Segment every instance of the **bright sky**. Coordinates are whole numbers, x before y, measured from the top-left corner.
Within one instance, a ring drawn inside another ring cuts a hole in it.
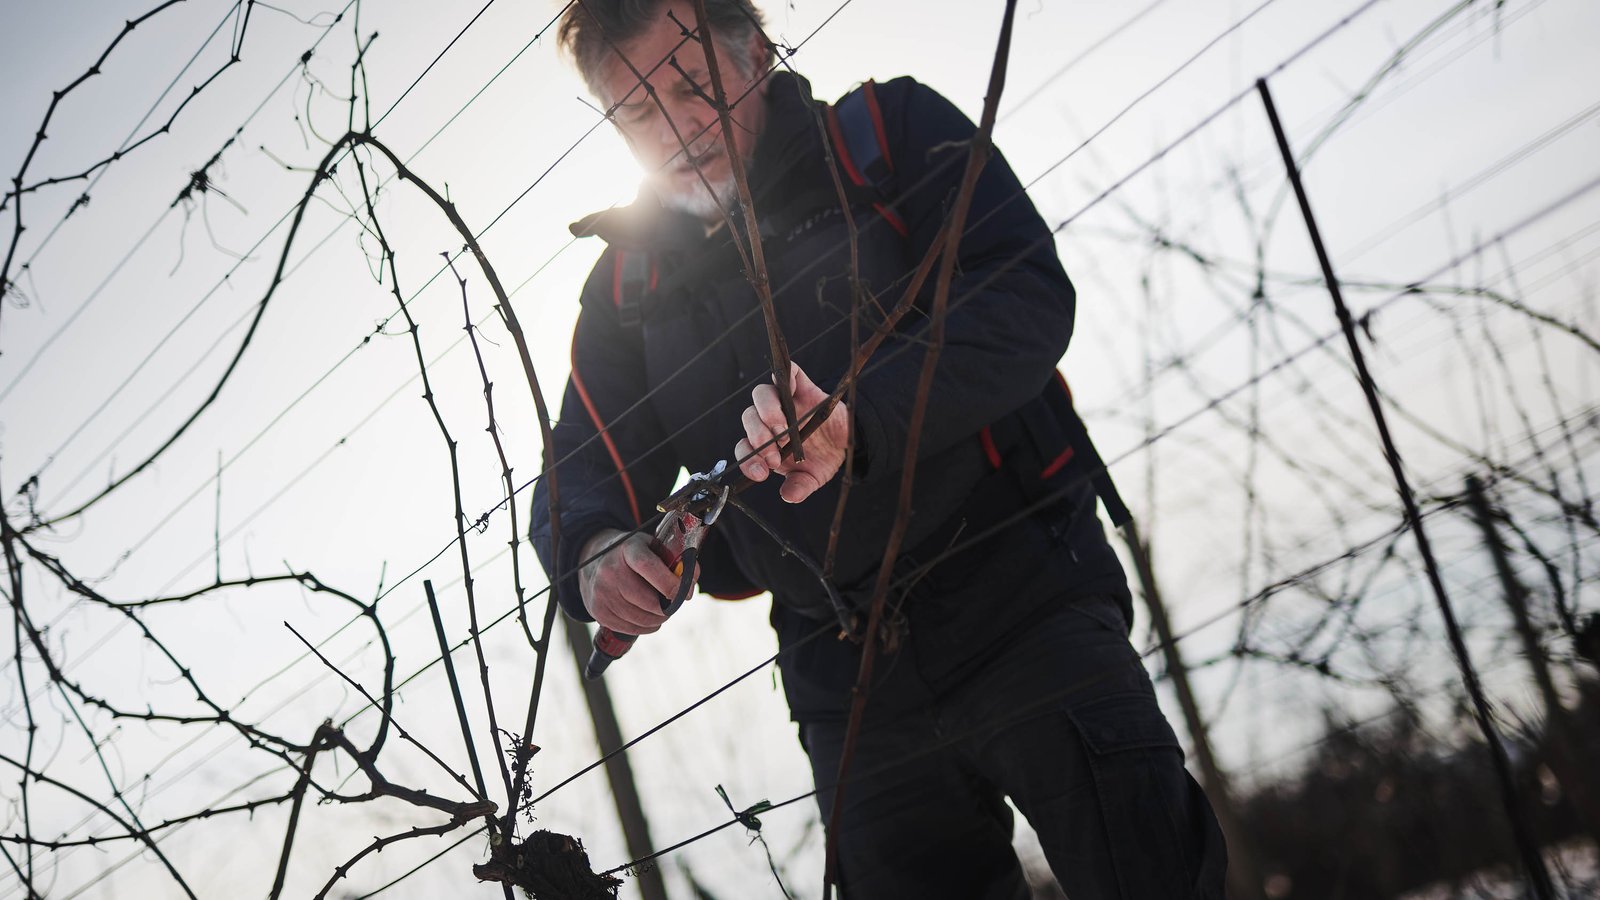
[[[1255,96],[1210,116],[1351,13],[1355,21],[1271,77],[1295,149],[1310,147],[1369,79],[1387,74],[1307,165],[1308,187],[1340,274],[1355,282],[1478,281],[1516,263],[1533,306],[1593,329],[1597,195],[1587,193],[1456,268],[1447,263],[1600,176],[1599,6],[1579,0],[1474,3],[1430,30],[1456,3],[1224,0],[1134,3],[1023,1],[996,139],[1051,224],[1081,297],[1077,336],[1063,364],[1107,458],[1154,539],[1180,631],[1207,622],[1264,585],[1383,531],[1393,495],[1347,366],[1314,354],[1305,378],[1271,380],[1225,407],[1295,453],[1311,474],[1267,457],[1245,478],[1248,443],[1229,422],[1206,416],[1141,454],[1147,415],[1168,426],[1332,326],[1327,296],[1315,282],[1273,288],[1285,310],[1260,332],[1209,337],[1250,302],[1237,273],[1208,278],[1178,254],[1149,251],[1151,225],[1202,253],[1249,266],[1252,226],[1281,196],[1283,173]],[[87,204],[63,221],[86,182],[49,187],[23,198],[20,291],[0,312],[0,488],[9,499],[35,473],[41,514],[66,512],[147,455],[205,398],[235,352],[284,248],[286,221],[328,143],[344,132],[353,48],[351,15],[327,32],[335,4],[289,0],[255,6],[235,64],[184,108],[170,129],[95,176]],[[112,598],[130,600],[187,591],[224,579],[302,569],[363,599],[409,576],[380,606],[404,677],[437,655],[421,580],[438,587],[451,635],[466,635],[465,603],[453,533],[449,471],[403,326],[390,291],[368,269],[374,247],[345,215],[355,174],[347,165],[313,199],[288,256],[288,272],[219,400],[153,468],[38,543]],[[559,403],[578,288],[601,245],[568,241],[567,222],[632,195],[640,172],[541,30],[557,4],[494,2],[430,70],[479,5],[394,0],[362,6],[359,33],[378,35],[366,57],[376,135],[456,202],[514,297],[548,399]],[[297,740],[363,702],[302,652],[285,619],[369,687],[381,682],[382,656],[344,605],[280,585],[143,614],[213,696]],[[862,79],[914,75],[978,116],[1002,3],[797,0],[764,4],[771,29],[821,96],[835,97]],[[658,845],[678,841],[725,819],[716,783],[742,805],[809,791],[810,777],[771,677],[764,671],[632,753]],[[226,59],[238,19],[232,2],[189,0],[141,24],[58,110],[24,180],[72,174],[155,128]],[[439,264],[460,242],[421,194],[391,184],[379,204],[445,417],[462,450],[464,507],[473,518],[502,496],[457,286]],[[293,775],[220,731],[89,718],[146,822],[285,790]],[[769,655],[765,599],[734,606],[697,602],[608,676],[631,736]],[[8,3],[0,11],[6,35],[0,163],[9,184],[55,91],[79,77],[144,2]],[[1510,405],[1480,416],[1473,359],[1424,305],[1400,303],[1377,318],[1377,376],[1445,427],[1495,443],[1516,460]],[[126,707],[194,708],[170,665],[115,614],[77,604],[33,568],[25,595],[74,680]],[[1275,668],[1236,681],[1221,665],[1200,676],[1226,763],[1254,773],[1315,734],[1325,685]],[[162,841],[202,896],[270,887],[286,810],[177,829]],[[435,822],[435,815],[389,803],[313,807],[301,825],[287,894],[309,895],[372,835]],[[39,858],[53,897],[171,896],[159,864],[124,844]],[[594,744],[569,663],[558,650],[536,733],[535,792],[594,758]],[[520,483],[539,471],[533,407],[506,331],[491,318],[482,329],[501,427]],[[598,772],[540,804],[538,826],[582,836],[599,868],[626,860]],[[733,828],[667,859],[668,884],[682,890],[682,864],[719,897],[770,879],[762,853]],[[102,798],[111,792],[84,738],[31,663],[29,687],[51,771]],[[402,691],[396,718],[457,767],[465,763],[443,679],[435,667]],[[768,815],[764,832],[803,897],[816,894],[821,848],[814,807],[807,800]],[[485,639],[500,723],[520,723],[534,657],[510,620]],[[469,541],[482,617],[497,619],[513,600],[503,510]],[[499,896],[467,871],[486,851],[475,839],[391,892],[396,896]],[[1542,429],[1594,403],[1594,358],[1558,345],[1555,394],[1530,423]],[[1269,271],[1310,278],[1316,269],[1291,201],[1262,251]],[[350,889],[371,890],[446,845],[426,837],[359,863]],[[1415,475],[1432,491],[1456,490],[1460,457],[1406,427]],[[103,832],[105,821],[56,794],[32,809],[39,834]],[[397,745],[384,753],[393,781],[452,788],[419,754]],[[21,755],[24,738],[15,667],[7,667],[5,753]],[[1226,652],[1238,630],[1236,617],[1185,644],[1193,660]],[[463,265],[473,317],[488,316],[492,297],[476,269]],[[1141,370],[1178,354],[1191,364],[1143,392]],[[202,193],[174,206],[176,195],[229,138]],[[1344,691],[1336,700],[1354,716],[1380,710],[1374,695]],[[1447,682],[1452,672],[1435,648],[1421,672],[1424,686]],[[1203,120],[1205,127],[1147,170],[1140,166]],[[524,543],[521,576],[534,589],[544,577]],[[1365,311],[1391,294],[1355,287],[1351,301]],[[1424,40],[1391,72],[1385,61],[1420,33]],[[317,770],[332,785],[351,771],[344,760]],[[371,735],[370,714],[349,726],[359,740]],[[1510,352],[1530,352],[1520,320]],[[0,900],[22,894],[5,872]]]

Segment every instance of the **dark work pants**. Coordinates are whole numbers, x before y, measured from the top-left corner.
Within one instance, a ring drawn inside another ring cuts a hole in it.
[[[955,687],[922,702],[870,711],[851,765],[837,842],[843,900],[939,900],[1026,900],[1029,893],[1012,846],[1012,817],[1002,798],[1009,796],[1036,830],[1056,879],[1072,900],[1179,898],[1222,900],[1226,860],[1223,838],[1201,789],[1185,771],[1176,738],[1158,707],[1150,681],[1129,642],[1122,612],[1111,598],[1087,598],[1062,604],[1022,633]],[[823,821],[828,822],[846,725],[839,721],[801,722],[801,739],[811,759]],[[890,657],[878,664],[902,667],[894,679],[915,679],[915,660]]]

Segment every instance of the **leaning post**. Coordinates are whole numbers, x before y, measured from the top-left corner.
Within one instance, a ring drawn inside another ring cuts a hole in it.
[[[592,645],[592,637],[584,624],[562,615],[561,627],[567,639],[590,714],[601,755],[612,752],[623,744],[620,726],[605,680],[584,678],[584,666]],[[605,761],[604,767],[618,813],[630,857],[636,859],[648,857],[655,851],[638,789],[626,753],[619,753]],[[638,868],[637,880],[643,900],[666,900],[667,896],[660,868],[656,866]]]
[[[1177,644],[1168,614],[1154,575],[1149,543],[1139,533],[1136,522],[1130,520],[1120,531],[1134,563],[1142,594],[1161,647],[1165,669],[1174,687],[1207,795],[1227,841],[1229,896],[1235,900],[1265,900],[1259,859],[1235,804],[1228,778],[1217,761],[1190,680],[1188,667]]]
[[[1404,471],[1402,459],[1391,433],[1351,315],[1314,216],[1299,171],[1265,78],[1256,82],[1284,164],[1374,422],[1429,583],[1442,617],[1453,655],[1470,698],[1478,726],[1486,744],[1502,795],[1501,799],[1515,843],[1535,897],[1539,900],[1554,900],[1555,892],[1549,871],[1521,811],[1521,805],[1508,755],[1491,717],[1487,698],[1471,658],[1425,529],[1417,500]]]

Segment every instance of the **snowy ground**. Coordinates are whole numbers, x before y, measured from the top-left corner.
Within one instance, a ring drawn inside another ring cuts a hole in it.
[[[1546,859],[1556,887],[1558,897],[1572,899],[1600,897],[1600,857],[1593,842],[1579,839],[1546,851]],[[1444,900],[1458,898],[1481,898],[1485,900],[1516,900],[1527,895],[1521,878],[1501,868],[1484,869],[1457,884],[1441,883],[1404,895],[1402,900]]]

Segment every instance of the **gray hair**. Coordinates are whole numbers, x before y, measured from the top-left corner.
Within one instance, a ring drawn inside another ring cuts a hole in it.
[[[558,33],[558,43],[573,59],[590,92],[596,97],[610,101],[618,98],[605,98],[602,91],[604,69],[612,44],[621,45],[637,37],[662,20],[664,0],[575,0],[563,14]],[[762,35],[762,46],[768,45],[763,32],[764,17],[750,0],[705,0],[706,13],[719,48],[729,48],[727,55],[743,76],[750,76],[756,63],[765,64],[770,56],[769,48],[760,60],[749,59],[743,50],[756,35]],[[644,69],[656,62],[635,60],[635,64]]]

